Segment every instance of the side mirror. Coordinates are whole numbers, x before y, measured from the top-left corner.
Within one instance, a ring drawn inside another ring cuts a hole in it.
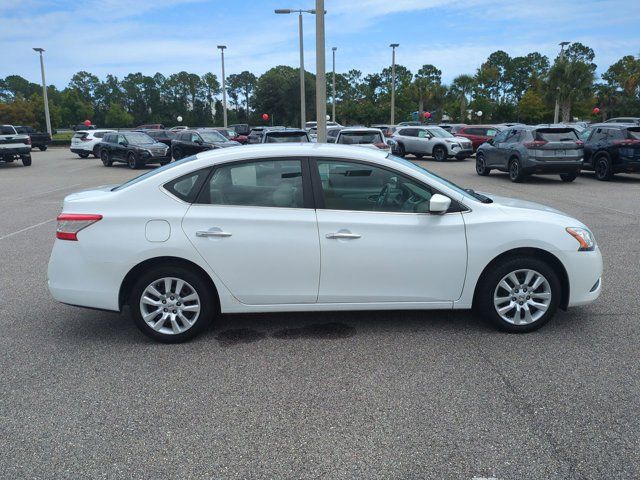
[[[123,146],[127,146],[128,145],[126,141],[124,140],[123,140],[119,142],[118,141],[119,145]]]
[[[486,143],[490,144],[488,145],[492,145],[494,144],[494,140],[495,139],[491,138],[489,139],[488,139]]]
[[[195,140],[195,143],[199,145],[202,145],[203,144],[203,140],[199,139]]]
[[[443,214],[447,212],[451,204],[451,199],[443,195],[439,194],[435,194],[430,198],[429,205],[429,212],[433,214]]]

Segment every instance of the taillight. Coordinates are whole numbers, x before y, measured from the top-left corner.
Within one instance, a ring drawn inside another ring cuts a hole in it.
[[[545,140],[534,140],[536,141],[529,142],[525,142],[524,145],[527,149],[534,148],[538,148],[543,146],[547,144],[549,142]]]
[[[375,146],[380,149],[384,149],[388,148],[388,146],[387,144],[382,142],[377,142],[379,143],[374,143],[374,147]]]
[[[32,143],[31,139],[32,138],[28,137],[26,143],[27,145],[31,145]]]
[[[79,140],[84,141],[90,141],[91,139],[87,137],[83,137]]]
[[[584,142],[580,140],[576,140],[578,141],[575,141],[577,147],[582,148],[584,146]]]
[[[625,139],[623,140],[614,140],[613,143],[614,145],[623,146],[634,146],[640,144],[640,140],[630,139]]]
[[[77,233],[102,219],[103,215],[91,214],[60,214],[57,218],[56,238],[61,240],[78,241]]]

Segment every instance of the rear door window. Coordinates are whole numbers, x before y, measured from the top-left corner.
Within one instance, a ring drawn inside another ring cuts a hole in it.
[[[608,140],[612,141],[615,140],[622,140],[624,139],[624,135],[622,130],[618,129],[608,129]]]

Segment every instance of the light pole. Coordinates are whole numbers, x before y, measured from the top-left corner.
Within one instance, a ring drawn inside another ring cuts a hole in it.
[[[217,47],[221,52],[222,76],[222,83],[223,105],[223,125],[226,129],[227,125],[227,106],[226,97],[225,78],[224,55],[224,50],[227,48],[226,45],[218,45]]]
[[[557,94],[555,103],[554,118],[554,124],[557,124],[559,120],[559,106],[560,90],[560,86],[558,86],[557,89]],[[560,43],[561,49],[560,54],[560,58],[561,60],[564,56],[564,47],[570,43],[571,42],[564,41]]]
[[[316,14],[315,10],[306,10],[284,9],[277,9],[273,11],[277,14],[289,14],[297,12],[299,15],[298,24],[299,22],[299,37],[300,75],[300,98],[301,104],[300,108],[301,124],[301,128],[304,129],[306,121],[306,105],[305,82],[304,56],[303,41],[303,13]]]
[[[44,67],[43,52],[46,51],[42,48],[33,48],[34,51],[39,52],[40,60],[41,71],[43,90],[43,98],[44,102],[45,118],[47,131],[50,136],[52,135],[52,131],[49,110],[47,90],[45,76]]]
[[[337,47],[332,47],[332,61],[333,65],[332,72],[332,121],[335,122],[336,120],[336,86],[335,63],[335,59]]]
[[[395,126],[395,82],[396,84],[395,75],[395,49],[400,45],[397,43],[393,43],[389,45],[392,49],[392,83],[391,106],[391,113],[390,124]]]
[[[327,139],[327,135],[326,128],[327,124],[326,115],[326,78],[325,55],[325,24],[324,20],[325,16],[324,0],[316,0],[316,107],[317,129],[317,142],[326,143]]]

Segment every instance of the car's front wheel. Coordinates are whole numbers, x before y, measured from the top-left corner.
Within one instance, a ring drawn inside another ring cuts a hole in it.
[[[38,147],[40,151],[44,152],[45,151],[47,150],[47,146],[45,145],[40,146]]]
[[[601,155],[596,159],[595,166],[595,173],[597,180],[603,181],[607,181],[612,179],[614,174],[609,158],[605,155]]]
[[[402,143],[398,143],[396,149],[396,155],[400,157],[404,157],[406,155],[406,151],[404,146]]]
[[[560,174],[560,177],[563,182],[573,182],[578,176],[578,172],[572,172],[568,173],[564,173]]]
[[[483,154],[479,153],[476,157],[476,171],[478,175],[483,176],[487,176],[491,173],[491,169],[487,168],[485,159]]]
[[[78,153],[79,157],[84,158],[82,159],[87,158],[88,158],[89,154],[90,153]]]
[[[484,275],[478,287],[475,306],[481,315],[503,330],[516,333],[530,332],[541,327],[551,319],[559,306],[561,294],[561,284],[557,273],[546,263],[537,258],[511,258],[499,264]]]
[[[132,152],[130,152],[127,156],[127,163],[130,169],[137,169],[141,168],[142,164],[139,161],[136,155]]]
[[[181,149],[179,148],[175,148],[173,151],[173,157],[175,160],[179,160],[183,158],[183,154]]]
[[[436,161],[440,162],[445,161],[447,157],[447,153],[445,147],[439,145],[439,146],[434,147],[433,152],[433,157]]]
[[[208,283],[202,276],[181,265],[155,267],[147,271],[138,278],[133,288],[129,303],[132,316],[137,327],[146,335],[156,340],[167,343],[178,343],[192,338],[210,323],[215,310],[214,296]]]

